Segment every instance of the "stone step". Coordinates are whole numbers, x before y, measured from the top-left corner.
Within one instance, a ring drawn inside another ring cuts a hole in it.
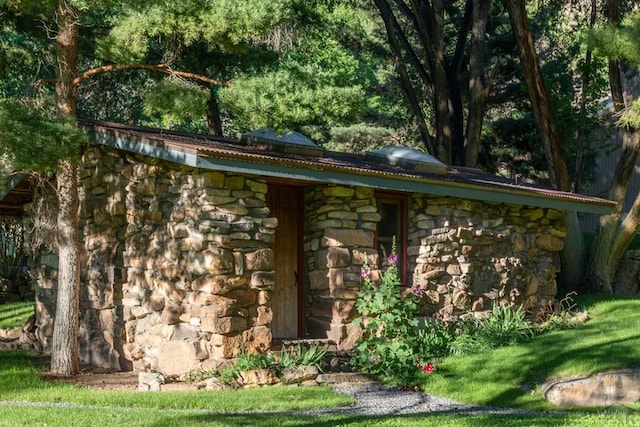
[[[316,377],[316,381],[320,384],[329,384],[352,383],[368,383],[377,382],[374,378],[369,375],[355,372],[336,372],[334,373],[325,373],[321,374]]]

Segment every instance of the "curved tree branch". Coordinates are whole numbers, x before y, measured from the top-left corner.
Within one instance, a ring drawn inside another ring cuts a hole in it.
[[[112,64],[99,67],[88,70],[75,77],[72,83],[72,87],[76,88],[80,83],[86,79],[96,75],[113,71],[138,69],[151,71],[181,77],[187,79],[194,80],[200,83],[218,86],[231,87],[231,81],[225,82],[213,79],[203,75],[187,72],[175,70],[165,64],[133,64]],[[34,86],[37,88],[46,83],[57,83],[57,79],[46,78],[35,81]]]
[[[73,82],[74,87],[78,85],[84,80],[95,75],[108,72],[120,70],[125,70],[140,69],[157,72],[169,75],[173,75],[217,86],[232,86],[230,81],[224,82],[210,78],[206,76],[198,74],[174,70],[166,64],[159,64],[155,65],[149,64],[133,64],[112,64],[99,67],[85,71],[76,77]]]

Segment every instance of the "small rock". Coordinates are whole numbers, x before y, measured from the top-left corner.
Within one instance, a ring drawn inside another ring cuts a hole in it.
[[[272,385],[280,382],[274,370],[270,369],[255,369],[240,372],[240,376],[242,383],[245,388],[250,388],[265,385]]]
[[[165,380],[164,376],[162,374],[154,372],[140,372],[138,376],[138,390],[143,391],[161,391],[161,384],[164,384]]]
[[[300,383],[311,380],[315,380],[319,373],[318,368],[314,366],[298,366],[296,367],[288,368],[283,371],[282,378],[283,383],[286,384]]]

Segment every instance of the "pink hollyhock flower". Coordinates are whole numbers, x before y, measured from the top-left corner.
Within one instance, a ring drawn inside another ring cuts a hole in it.
[[[361,269],[361,277],[364,278],[370,278],[371,276],[371,271],[369,268],[365,267]]]
[[[398,256],[396,254],[392,254],[387,258],[387,262],[391,264],[397,264],[398,260]]]
[[[412,293],[418,296],[420,296],[420,295],[422,291],[421,287],[417,285],[416,285],[411,288]]]
[[[433,364],[429,362],[422,367],[422,371],[425,373],[432,373],[434,369],[434,368]]]

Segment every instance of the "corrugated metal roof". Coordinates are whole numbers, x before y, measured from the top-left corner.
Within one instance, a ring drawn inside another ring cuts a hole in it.
[[[461,197],[479,200],[519,204],[601,214],[608,213],[615,204],[609,200],[556,190],[495,176],[476,169],[457,167],[447,167],[446,174],[425,172],[405,167],[404,163],[392,164],[376,161],[372,157],[323,150],[322,156],[311,156],[275,150],[273,145],[248,145],[239,140],[171,132],[163,130],[127,126],[111,123],[82,121],[90,129],[96,142],[122,149],[178,162],[196,167],[218,169],[291,179],[361,185],[401,191]]]

